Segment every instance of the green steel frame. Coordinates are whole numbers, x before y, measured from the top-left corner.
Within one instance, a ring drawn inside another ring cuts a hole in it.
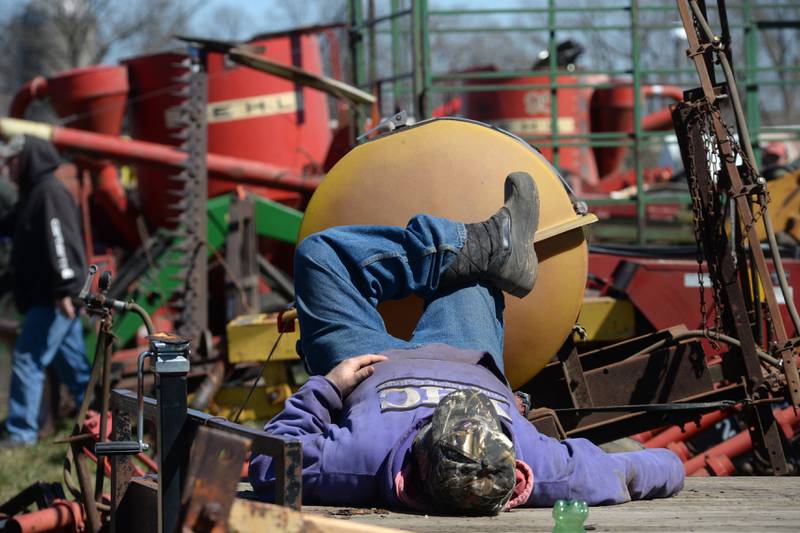
[[[683,76],[682,81],[671,81],[685,88],[698,86],[689,59],[682,68],[643,68],[640,47],[642,33],[680,28],[675,2],[663,0],[614,0],[576,4],[575,0],[536,0],[538,6],[505,8],[499,7],[444,9],[430,9],[428,0],[390,0],[388,13],[377,13],[375,0],[350,0],[350,48],[353,84],[378,94],[378,109],[387,115],[402,107],[419,119],[431,117],[431,96],[437,94],[455,94],[471,91],[550,89],[551,135],[526,137],[532,145],[552,147],[553,164],[559,168],[559,149],[568,146],[612,147],[626,146],[631,148],[638,191],[644,190],[642,151],[646,146],[664,144],[669,132],[647,132],[642,129],[643,105],[640,88],[647,83],[670,83],[672,78]],[[578,70],[577,75],[604,74],[610,77],[626,76],[632,85],[634,94],[634,129],[632,133],[616,133],[560,134],[558,128],[558,92],[567,88],[610,87],[614,84],[560,83],[557,77],[564,72],[556,64],[556,47],[565,32],[588,31],[627,32],[630,43],[629,67],[606,71]],[[549,54],[548,83],[543,85],[452,85],[457,81],[467,79],[500,80],[522,76],[542,75],[544,71],[512,70],[476,73],[433,73],[432,67],[431,35],[436,33],[477,34],[489,32],[546,32]],[[757,155],[763,136],[759,105],[760,89],[779,84],[800,87],[800,66],[770,67],[759,64],[760,33],[774,28],[797,27],[798,21],[765,21],[756,19],[755,12],[792,6],[792,2],[772,3],[741,0],[727,5],[728,12],[739,11],[738,22],[730,23],[730,29],[743,31],[732,35],[733,45],[741,47],[739,70],[743,72],[743,87],[749,127]],[[676,194],[670,198],[660,195],[656,198],[644,191],[633,200],[593,199],[588,204],[636,204],[636,228],[622,228],[622,234],[641,244],[664,236],[664,230],[646,219],[648,204],[676,201],[690,204],[688,194]],[[595,24],[588,26],[559,22],[559,15],[571,13],[616,14],[627,18],[627,24]],[[510,17],[537,14],[546,18],[546,26],[503,25],[492,27],[479,25],[483,19],[501,14]],[[378,36],[388,37],[390,41],[389,75],[378,77],[378,57],[385,57],[377,48]],[[674,13],[675,22],[645,23],[641,22],[642,12],[663,12],[666,17]],[[475,25],[431,25],[431,20],[474,20]],[[780,71],[791,76],[781,79],[769,79],[765,74]],[[716,2],[708,2],[709,11],[715,11]],[[484,2],[484,6],[497,6],[498,2]],[[799,133],[797,128],[787,128],[787,132]]]

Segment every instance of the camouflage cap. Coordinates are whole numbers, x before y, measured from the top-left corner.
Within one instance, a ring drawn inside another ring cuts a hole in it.
[[[479,391],[470,389],[453,392],[442,399],[434,412],[431,422],[420,429],[414,441],[413,453],[424,490],[444,512],[471,514],[497,514],[511,497],[515,483],[516,462],[513,444],[503,431],[493,405],[487,397]]]

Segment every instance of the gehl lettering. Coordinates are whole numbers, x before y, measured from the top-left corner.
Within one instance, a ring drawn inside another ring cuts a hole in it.
[[[262,117],[291,112],[297,110],[297,100],[295,92],[287,91],[288,92],[215,102],[208,105],[208,122],[212,123],[251,118]]]

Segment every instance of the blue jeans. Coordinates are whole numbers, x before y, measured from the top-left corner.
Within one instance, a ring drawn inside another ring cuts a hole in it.
[[[90,367],[86,358],[81,326],[78,318],[71,320],[52,307],[35,306],[26,313],[21,332],[15,343],[12,358],[12,371],[6,427],[11,439],[28,443],[37,442],[38,420],[46,368],[53,362],[58,377],[68,388],[77,403],[81,402],[90,374]]]
[[[296,300],[301,336],[301,350],[313,374],[325,374],[341,361],[353,356],[393,349],[409,349],[432,343],[444,343],[457,348],[482,350],[491,354],[502,372],[503,368],[503,296],[500,290],[488,285],[474,283],[441,292],[437,290],[440,278],[464,243],[466,236],[465,224],[425,215],[419,215],[410,220],[406,228],[387,226],[348,226],[331,228],[309,236],[300,243],[296,251],[294,268]],[[411,294],[419,295],[425,303],[424,311],[409,342],[389,335],[376,306],[383,301],[401,299]]]

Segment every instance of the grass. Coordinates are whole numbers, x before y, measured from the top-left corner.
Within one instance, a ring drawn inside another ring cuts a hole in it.
[[[41,441],[37,445],[6,450],[0,450],[0,503],[4,502],[37,481],[56,482],[63,482],[63,462],[67,449],[67,444],[57,444],[53,442],[69,435],[72,420],[60,420],[58,429],[56,434]],[[10,373],[9,355],[7,350],[0,350],[0,421],[4,420],[7,407],[7,399],[8,377]]]
[[[23,489],[37,481],[56,482],[63,482],[63,463],[67,449],[67,444],[55,444],[53,441],[69,436],[69,430],[61,427],[55,435],[32,446],[23,447],[6,450],[0,450],[0,503],[5,502]]]

